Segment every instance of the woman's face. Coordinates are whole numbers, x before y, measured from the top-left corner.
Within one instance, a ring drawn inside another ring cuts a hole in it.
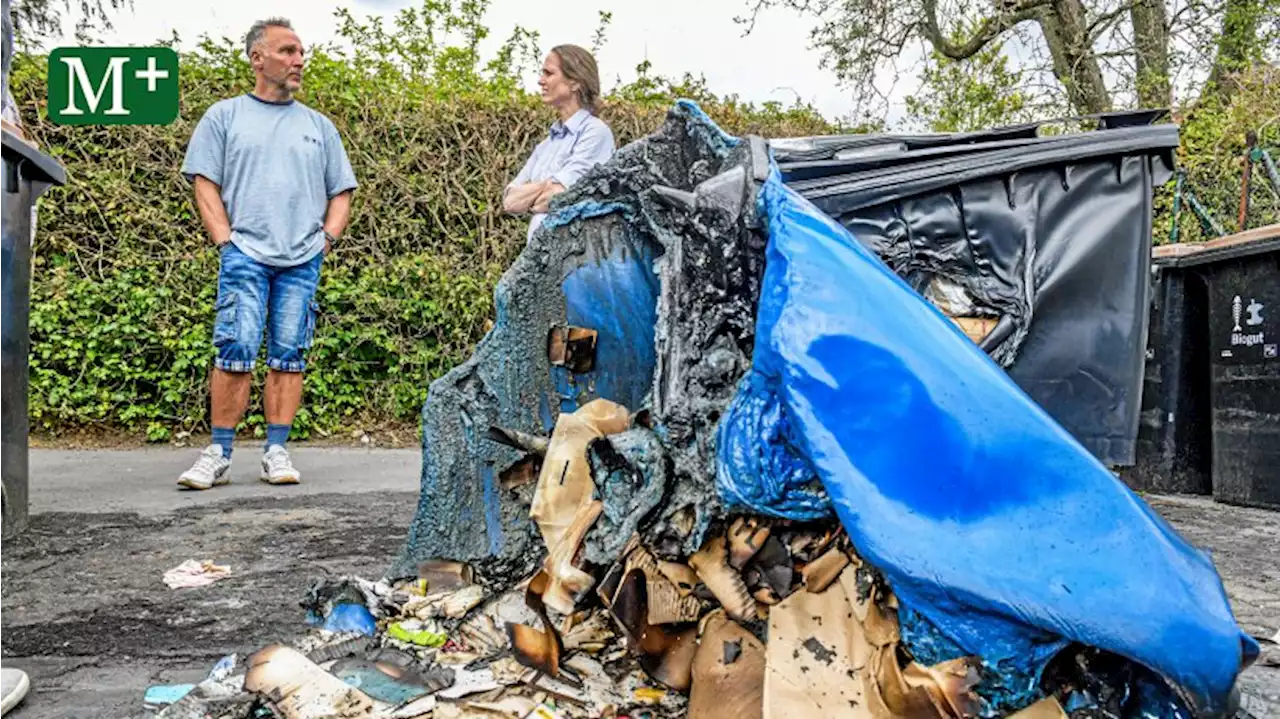
[[[562,72],[559,57],[553,52],[548,55],[542,68],[539,85],[544,103],[557,108],[565,107],[575,101],[578,85],[566,78]]]

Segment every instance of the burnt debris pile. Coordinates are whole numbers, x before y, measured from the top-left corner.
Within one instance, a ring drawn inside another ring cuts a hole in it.
[[[1257,644],[1239,630],[1210,560],[1179,537],[1010,379],[980,347],[964,310],[947,311],[943,286],[916,288],[786,182],[768,142],[725,135],[692,103],[680,102],[655,133],[621,149],[553,203],[553,211],[497,286],[495,325],[469,360],[432,384],[423,412],[422,493],[403,553],[380,582],[351,577],[319,581],[303,602],[317,628],[306,646],[267,648],[247,659],[244,673],[199,684],[168,716],[218,716],[213,703],[294,717],[867,717],[1169,718],[1228,714],[1236,676],[1257,656]]]

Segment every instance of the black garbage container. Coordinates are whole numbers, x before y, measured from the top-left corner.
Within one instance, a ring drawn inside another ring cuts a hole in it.
[[[1133,490],[1158,493],[1209,495],[1212,491],[1212,429],[1210,397],[1209,351],[1205,343],[1208,330],[1208,301],[1206,284],[1200,272],[1182,265],[1185,258],[1198,252],[1201,246],[1186,244],[1157,247],[1153,253],[1151,295],[1141,407],[1134,466],[1122,468],[1121,477]]]
[[[2,282],[0,344],[3,371],[0,376],[0,468],[3,489],[2,504],[3,539],[9,539],[25,529],[28,517],[28,402],[29,304],[33,209],[37,198],[51,186],[65,184],[65,171],[53,158],[26,143],[6,130],[3,134],[3,205],[0,212],[2,228],[0,259],[0,278]]]
[[[1141,398],[1152,240],[1151,226],[1154,189],[1171,178],[1179,131],[1174,124],[1152,124],[1159,112],[1108,115],[1095,132],[1052,135],[1033,124],[974,133],[927,135],[875,135],[784,139],[771,142],[786,183],[844,226],[914,288],[954,317],[986,318],[996,323],[978,342],[1031,397],[1107,466],[1122,467],[1134,464]]]
[[[1280,224],[1206,243],[1203,250],[1180,260],[1183,267],[1194,267],[1206,278],[1208,290],[1208,332],[1205,343],[1209,351],[1211,389],[1213,497],[1224,503],[1280,509]]]

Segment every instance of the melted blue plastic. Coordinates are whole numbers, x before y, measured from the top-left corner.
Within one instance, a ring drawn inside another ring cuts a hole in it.
[[[813,495],[794,500],[810,471],[819,479],[859,553],[884,574],[908,616],[913,610],[929,622],[917,632],[909,621],[907,639],[945,654],[975,655],[1008,679],[990,700],[1026,701],[1017,693],[1021,678],[1038,677],[1052,654],[1068,640],[1107,650],[1148,666],[1187,690],[1202,712],[1222,709],[1245,657],[1258,647],[1237,625],[1215,568],[1040,408],[981,350],[834,221],[784,185],[775,165],[761,193],[769,229],[767,264],[759,306],[753,370],[722,422],[718,481],[728,500],[773,514],[817,511]],[[742,451],[765,439],[782,440],[770,448]]]
[[[552,373],[562,413],[571,413],[591,399],[602,397],[635,411],[639,408],[650,388],[656,363],[655,338],[656,309],[660,283],[653,269],[656,244],[643,241],[627,241],[613,246],[608,257],[585,263],[573,271],[562,283],[568,324],[597,330],[595,359],[592,371],[585,373],[571,373],[566,368],[552,367]]]

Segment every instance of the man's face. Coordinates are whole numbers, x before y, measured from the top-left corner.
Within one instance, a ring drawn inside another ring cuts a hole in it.
[[[301,88],[304,60],[303,46],[296,33],[286,28],[273,26],[267,28],[262,39],[256,46],[252,56],[252,63],[256,73],[265,78],[270,85],[285,90],[291,94]]]

